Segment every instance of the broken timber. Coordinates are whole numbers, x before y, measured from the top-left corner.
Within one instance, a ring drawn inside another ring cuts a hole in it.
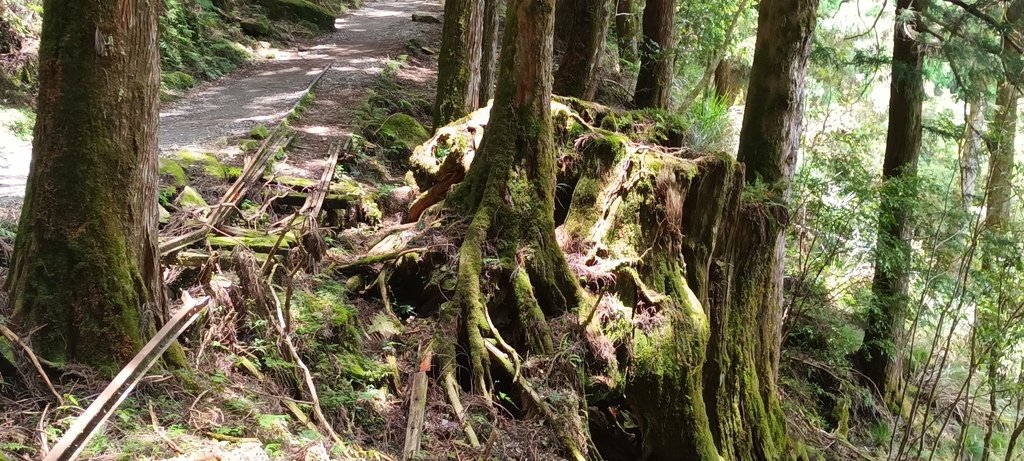
[[[92,437],[127,397],[140,380],[184,330],[193,323],[209,302],[209,297],[193,298],[184,291],[182,300],[184,305],[115,377],[99,396],[74,422],[44,459],[46,461],[70,461],[76,459]]]
[[[163,259],[204,239],[213,229],[217,229],[226,222],[237,208],[238,203],[245,197],[250,189],[261,177],[271,157],[280,149],[286,148],[293,139],[292,135],[287,134],[287,121],[298,114],[305,99],[333,66],[333,62],[327,66],[310,82],[284,118],[262,144],[255,154],[244,166],[242,173],[220,201],[200,224],[198,228],[179,236],[169,238],[160,242],[160,254]]]

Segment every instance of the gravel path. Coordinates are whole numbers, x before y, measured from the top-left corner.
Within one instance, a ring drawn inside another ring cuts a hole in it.
[[[224,147],[225,140],[248,132],[253,126],[261,124],[272,126],[284,116],[313,78],[329,64],[335,64],[326,77],[335,85],[366,89],[387,59],[401,52],[408,40],[422,36],[427,31],[441,26],[410,21],[413,13],[440,15],[441,7],[437,0],[373,0],[336,21],[337,31],[320,37],[313,42],[294,49],[280,51],[273,60],[265,61],[193,90],[180,99],[161,108],[159,132],[159,145],[162,154],[184,149],[208,151]],[[0,209],[20,204],[30,160],[30,148],[23,147],[14,152],[5,152],[5,161],[0,163]]]

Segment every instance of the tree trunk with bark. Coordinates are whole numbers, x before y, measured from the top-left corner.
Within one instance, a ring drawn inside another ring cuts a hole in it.
[[[641,6],[639,0],[617,0],[615,10],[615,23],[616,39],[618,50],[620,60],[635,66],[639,58],[638,42],[639,30],[638,25],[639,21],[638,18],[641,13]]]
[[[640,69],[634,96],[634,104],[641,108],[669,108],[675,65],[675,0],[648,0],[644,9],[642,26],[643,38],[639,45]]]
[[[980,161],[979,157],[983,148],[983,142],[981,134],[984,130],[985,124],[983,104],[979,98],[968,102],[967,107],[966,125],[959,158],[960,176],[960,186],[961,196],[965,210],[973,205],[976,199],[977,179]]]
[[[484,29],[484,0],[446,0],[444,10],[444,22],[442,30],[442,41],[438,59],[438,72],[434,114],[434,130],[464,116],[477,108],[480,102],[482,45]]]
[[[122,0],[118,2],[65,2],[46,0],[40,51],[40,88],[32,161],[8,285],[13,311],[12,323],[31,338],[35,354],[59,364],[78,361],[111,376],[135,354],[163,305],[163,288],[159,270],[156,236],[158,215],[156,193],[159,68],[157,22],[160,6],[157,0]]]
[[[785,252],[785,228],[788,222],[788,203],[802,127],[804,83],[816,20],[818,0],[765,0],[760,4],[758,29],[745,113],[741,131],[737,159],[746,165],[745,183],[762,191],[759,196],[749,195],[742,200],[735,220],[726,225],[732,229],[731,239],[720,248],[718,258],[732,263],[719,266],[715,276],[731,282],[710,291],[711,305],[717,307],[712,316],[708,366],[705,371],[706,400],[711,416],[711,429],[724,458],[738,460],[779,460],[787,448],[784,420],[775,390],[783,315],[782,302],[783,260]]]
[[[497,74],[498,46],[500,40],[499,33],[502,0],[484,0],[484,6],[482,40],[481,71],[478,107],[484,107],[493,98]]]
[[[567,45],[554,78],[554,90],[556,94],[590,100],[594,99],[598,84],[598,73],[612,7],[610,0],[578,0],[567,3],[565,8],[570,10],[571,21],[568,25],[569,35],[572,39]]]
[[[895,27],[888,129],[883,168],[883,182],[878,221],[878,234],[875,252],[875,270],[872,288],[874,299],[868,314],[868,322],[863,343],[855,358],[858,368],[873,384],[887,402],[894,402],[902,384],[902,353],[905,340],[905,323],[908,304],[912,228],[911,219],[916,191],[915,183],[922,138],[923,69],[924,45],[916,40],[923,27],[921,18],[927,2],[923,0],[898,0],[896,6],[896,18],[913,18],[908,22],[898,21]]]

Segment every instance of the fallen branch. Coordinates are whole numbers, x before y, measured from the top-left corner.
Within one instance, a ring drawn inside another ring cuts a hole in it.
[[[91,438],[126,398],[149,369],[159,360],[162,355],[183,331],[192,324],[209,303],[209,297],[194,299],[185,291],[182,298],[183,306],[142,349],[115,377],[94,402],[78,417],[52,450],[46,456],[45,461],[70,461],[76,459]]]
[[[18,336],[4,325],[0,323],[0,334],[3,334],[7,339],[21,347],[50,391],[55,397],[59,404],[63,407],[64,403],[63,398],[55,389],[41,365],[38,359],[30,347]]]
[[[290,336],[285,330],[285,326],[278,320],[276,322],[271,314],[271,322],[282,339],[291,358],[301,373],[312,403],[313,413],[318,423],[328,434],[333,442],[344,448],[345,444],[341,439],[323,413],[311,372],[302,360]],[[278,318],[283,318],[283,314],[282,307],[275,294],[274,299]],[[272,286],[270,291],[274,292]]]
[[[350,263],[334,267],[333,271],[340,273],[375,264],[398,259],[409,254],[428,251],[430,247],[419,247],[400,250],[378,255],[371,255]]]
[[[294,137],[283,135],[277,136],[276,132],[265,140],[253,158],[247,162],[240,176],[226,192],[223,197],[204,220],[199,227],[182,235],[170,238],[160,242],[160,251],[161,257],[166,257],[191,245],[205,238],[211,230],[216,229],[223,225],[236,209],[236,205],[263,174],[267,163],[272,156],[278,149],[286,147]]]

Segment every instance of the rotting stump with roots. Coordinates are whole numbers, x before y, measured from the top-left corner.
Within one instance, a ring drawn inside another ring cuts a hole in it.
[[[436,315],[434,376],[447,393],[473,443],[476,434],[462,416],[456,387],[492,398],[497,386],[503,395],[516,388],[520,414],[540,415],[562,443],[568,459],[588,459],[590,452],[623,451],[590,436],[599,431],[602,435],[648,459],[718,460],[724,459],[778,459],[785,441],[770,384],[763,382],[756,343],[758,316],[738,311],[739,300],[751,298],[744,285],[731,282],[753,264],[734,264],[750,235],[769,235],[782,219],[768,207],[743,204],[743,167],[725,154],[700,153],[669,144],[680,138],[660,112],[624,112],[568,98],[551,103],[553,163],[539,164],[518,145],[512,127],[489,126],[488,106],[442,129],[414,152],[411,163],[424,192],[416,205],[418,222],[387,231],[365,258],[338,267],[340,271],[388,281],[388,292],[415,308],[418,316]],[[639,435],[622,432],[624,413],[639,423]],[[738,386],[736,402],[715,397]],[[747,427],[749,434],[739,441],[736,429]],[[481,137],[481,130],[496,130],[496,135]]]

